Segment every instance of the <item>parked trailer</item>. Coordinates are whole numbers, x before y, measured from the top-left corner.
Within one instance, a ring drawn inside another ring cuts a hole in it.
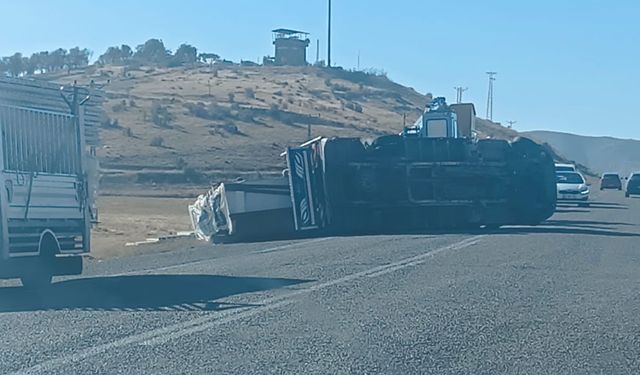
[[[94,205],[93,201],[95,190],[90,176],[95,175],[95,166],[85,150],[84,111],[76,91],[65,112],[60,105],[53,108],[34,100],[32,108],[25,98],[17,106],[10,100],[0,100],[0,130],[2,139],[0,143],[0,183],[4,188],[0,195],[0,278],[19,278],[25,287],[41,287],[49,284],[53,276],[81,274],[83,268],[81,256],[87,254],[90,248],[90,229]],[[31,93],[41,94],[44,88],[33,88],[33,81],[8,80],[19,91],[29,87]],[[1,97],[16,98],[5,91],[4,87]],[[57,99],[64,104],[64,99],[56,91]],[[50,101],[51,95],[44,95]]]

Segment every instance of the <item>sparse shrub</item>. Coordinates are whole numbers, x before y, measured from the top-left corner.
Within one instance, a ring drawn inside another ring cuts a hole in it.
[[[129,106],[134,108],[138,106],[137,105],[134,99],[130,99],[129,102]]]
[[[283,96],[283,92],[279,90],[275,92],[274,91],[273,95],[278,96]]]
[[[170,123],[172,120],[172,116],[166,107],[162,106],[159,102],[153,102],[151,108],[151,121],[156,125],[162,127],[170,127]]]
[[[255,99],[255,92],[253,88],[248,87],[244,89],[244,94],[246,98],[251,99]]]
[[[363,107],[358,103],[353,102],[349,102],[345,104],[345,107],[354,111],[358,113],[362,113],[363,111]]]
[[[178,157],[176,161],[176,165],[177,169],[181,169],[184,171],[187,166],[187,162],[182,157]]]
[[[134,137],[133,136],[133,132],[131,128],[129,127],[124,127],[122,131],[124,136],[130,138]]]
[[[122,100],[124,101],[124,105],[122,102],[114,104],[112,107],[112,111],[117,113],[120,112],[126,111],[126,101]]]
[[[183,104],[184,108],[185,106],[191,115],[201,118],[205,119],[209,119],[209,111],[203,102],[193,103],[188,102]]]
[[[184,103],[184,107],[188,109],[189,113],[194,116],[204,119],[211,120],[223,120],[227,119],[232,116],[232,109],[224,106],[220,106],[213,102],[207,105],[201,102],[196,103]],[[236,107],[236,111],[241,109],[238,104],[231,106]]]
[[[229,121],[228,121],[224,124],[222,125],[222,129],[231,134],[239,134],[241,133],[238,127],[233,123]]]
[[[105,117],[102,122],[101,125],[103,128],[110,129],[116,129],[120,127],[119,122],[117,119],[111,120],[110,118],[106,117]]]
[[[230,93],[229,92],[228,97],[229,102],[233,103],[235,100],[235,95],[234,93]]]
[[[164,143],[164,139],[160,136],[156,136],[151,139],[150,146],[155,147],[162,147]]]

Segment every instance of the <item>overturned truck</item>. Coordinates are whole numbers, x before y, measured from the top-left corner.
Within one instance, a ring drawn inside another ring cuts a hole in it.
[[[472,104],[447,105],[443,98],[436,98],[413,126],[405,128],[401,134],[385,135],[368,142],[355,138],[317,138],[295,148],[288,148],[283,155],[286,159],[285,178],[272,181],[248,181],[220,184],[190,209],[194,227],[201,238],[242,240],[270,236],[292,236],[311,231],[326,234],[349,233],[371,233],[441,229],[470,229],[484,227],[493,228],[505,225],[535,225],[550,217],[555,210],[556,200],[555,176],[553,159],[543,147],[526,138],[519,138],[510,142],[496,139],[475,140],[475,112]]]

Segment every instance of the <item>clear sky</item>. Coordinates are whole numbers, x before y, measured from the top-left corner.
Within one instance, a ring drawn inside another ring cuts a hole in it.
[[[480,116],[485,115],[488,70],[498,71],[494,100],[494,121],[516,120],[515,128],[522,130],[545,129],[592,135],[604,135],[640,139],[640,122],[638,118],[638,90],[640,83],[640,0],[539,0],[535,1],[495,0],[476,1],[384,0],[333,0],[332,63],[354,69],[360,53],[360,67],[383,69],[394,80],[420,91],[455,99],[454,86],[466,86],[465,101],[474,101]],[[121,0],[99,1],[75,0],[0,0],[0,55],[5,56],[17,51],[29,54],[36,51],[78,46],[93,49],[95,58],[110,46],[125,43],[133,47],[153,37],[162,39],[168,48],[173,49],[185,41],[207,52],[214,52],[230,60],[255,60],[272,53],[270,29],[284,27],[308,31],[313,41],[308,52],[309,61],[315,61],[315,40],[320,39],[321,59],[326,58],[326,0],[210,0]]]

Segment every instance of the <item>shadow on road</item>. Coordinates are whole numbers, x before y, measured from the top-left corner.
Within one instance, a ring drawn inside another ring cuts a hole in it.
[[[634,226],[635,224],[623,222],[607,221],[583,220],[567,220],[552,219],[544,221],[543,225],[548,225],[571,226],[593,226],[605,229],[608,226]]]
[[[623,232],[619,231],[576,226],[564,227],[545,227],[540,226],[536,227],[509,227],[500,229],[496,231],[491,234],[533,234],[537,233],[548,234],[566,234],[589,235],[601,236],[624,237],[640,237],[639,233]]]
[[[239,294],[275,289],[302,283],[307,280],[273,278],[217,276],[209,275],[134,275],[124,276],[85,278],[68,280],[53,284],[51,288],[45,291],[31,292],[19,287],[0,288],[0,313],[7,312],[50,310],[123,311],[216,311],[251,306],[244,304],[231,304],[215,302],[216,300]]]
[[[600,202],[593,202],[593,201],[589,203],[589,206],[583,207],[578,206],[577,203],[558,203],[557,206],[556,212],[561,212],[562,209],[568,208],[571,209],[564,212],[589,212],[588,208],[599,209],[612,209],[625,210],[629,208],[625,205],[616,203]],[[584,210],[580,210],[581,207]]]
[[[588,213],[591,211],[587,209],[581,209],[577,208],[573,209],[567,209],[559,208],[561,209],[556,209],[555,213]],[[563,207],[567,207],[565,206],[560,206]]]

